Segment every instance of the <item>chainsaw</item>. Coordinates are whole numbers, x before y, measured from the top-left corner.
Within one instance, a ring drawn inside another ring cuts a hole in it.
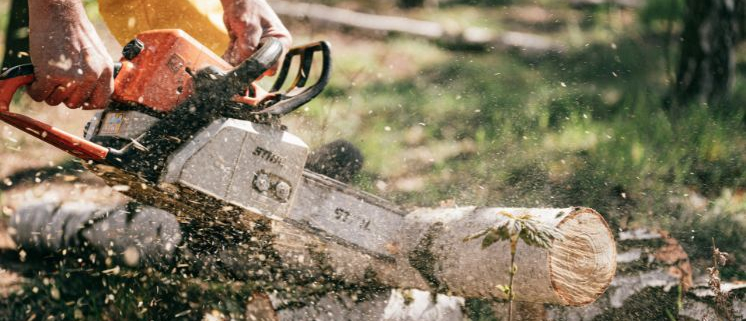
[[[198,221],[212,225],[223,225],[239,230],[259,220],[282,220],[377,256],[389,256],[384,244],[392,230],[386,223],[391,215],[400,220],[404,212],[389,202],[373,195],[353,189],[341,182],[305,169],[310,149],[300,138],[288,132],[280,119],[318,96],[328,83],[331,71],[330,45],[322,41],[290,49],[284,58],[271,89],[266,91],[257,83],[281,58],[283,50],[278,39],[268,38],[250,58],[233,67],[181,30],[155,30],[142,33],[123,47],[122,58],[115,66],[114,89],[111,102],[88,122],[81,138],[32,118],[9,111],[10,103],[17,89],[34,81],[32,64],[10,68],[0,75],[0,120],[44,141],[84,161],[85,166],[117,190],[141,203],[167,210],[183,222]],[[283,87],[296,57],[298,73],[287,88]],[[315,69],[319,76],[312,85],[310,77]],[[321,59],[321,68],[312,68],[319,55]]]

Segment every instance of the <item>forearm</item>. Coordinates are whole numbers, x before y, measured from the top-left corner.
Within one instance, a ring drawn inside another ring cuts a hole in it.
[[[236,7],[236,5],[240,5],[248,1],[261,1],[259,0],[221,0],[221,3],[225,11],[228,11]]]
[[[81,0],[29,0],[29,15],[31,21],[41,19],[54,19],[55,21],[64,22],[77,21],[82,18],[86,17],[85,10]]]

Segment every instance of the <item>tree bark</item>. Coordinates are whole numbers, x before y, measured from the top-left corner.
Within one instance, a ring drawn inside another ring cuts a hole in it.
[[[318,300],[311,301],[305,306],[297,308],[280,309],[278,312],[279,320],[286,321],[306,320],[323,321],[349,320],[364,321],[455,321],[468,320],[463,310],[465,299],[441,294],[433,295],[427,292],[416,290],[409,290],[393,289],[375,294],[371,297],[361,301],[349,295],[337,293],[331,293]]]
[[[517,302],[515,321],[556,321],[668,320],[672,318],[679,320],[717,320],[713,295],[706,287],[692,287],[692,272],[688,257],[679,243],[665,232],[638,229],[621,232],[617,243],[618,259],[618,272],[607,291],[596,302],[580,307],[572,307],[522,302]],[[467,317],[473,320],[483,320],[506,319],[508,302],[492,302],[481,300],[477,304],[490,308],[475,312],[473,308],[468,310],[469,302],[462,301],[463,310],[473,313],[461,317],[422,319],[435,321],[460,320]],[[746,285],[741,285],[741,289],[732,291],[733,306],[737,316],[746,311]],[[345,313],[367,311],[368,304],[356,305],[345,305]],[[448,306],[443,299],[439,297],[434,308],[444,309]],[[385,318],[361,319],[362,320],[390,320]],[[335,319],[320,317],[318,320],[330,321]],[[682,301],[682,309],[679,310],[677,301]],[[724,284],[724,288],[735,286],[732,284]]]
[[[706,103],[715,104],[727,97],[733,85],[735,74],[735,50],[743,35],[744,21],[746,13],[746,5],[743,1],[721,0],[687,0],[684,21],[684,27],[681,37],[681,53],[674,92],[674,100],[676,107],[692,103]]]

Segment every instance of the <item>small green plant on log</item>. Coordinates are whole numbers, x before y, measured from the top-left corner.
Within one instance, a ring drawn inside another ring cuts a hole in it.
[[[486,248],[499,241],[509,241],[511,254],[510,258],[509,283],[507,286],[499,284],[498,288],[505,293],[509,303],[508,310],[508,320],[513,321],[513,300],[515,296],[513,289],[513,282],[517,269],[515,262],[518,241],[523,240],[528,246],[543,248],[550,248],[554,240],[563,238],[561,232],[555,227],[537,220],[532,215],[528,213],[517,216],[506,212],[501,211],[497,214],[506,218],[499,223],[482,231],[469,236],[464,239],[464,242],[483,237],[481,244],[482,249]]]

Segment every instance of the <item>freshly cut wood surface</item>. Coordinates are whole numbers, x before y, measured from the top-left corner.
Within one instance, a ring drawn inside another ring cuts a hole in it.
[[[553,306],[547,308],[547,320],[587,321],[612,319],[617,320],[662,320],[669,319],[668,314],[676,315],[677,300],[692,284],[692,269],[688,256],[677,240],[669,236],[667,232],[644,229],[621,231],[618,236],[618,272],[608,289],[594,303],[580,307],[571,307]]]
[[[593,302],[604,292],[614,276],[616,269],[616,248],[610,230],[594,210],[583,209],[574,212],[571,216],[564,219],[559,225],[564,237],[562,241],[558,242],[554,245],[549,259],[553,286],[560,297],[567,302],[573,302],[569,305],[581,305]]]

